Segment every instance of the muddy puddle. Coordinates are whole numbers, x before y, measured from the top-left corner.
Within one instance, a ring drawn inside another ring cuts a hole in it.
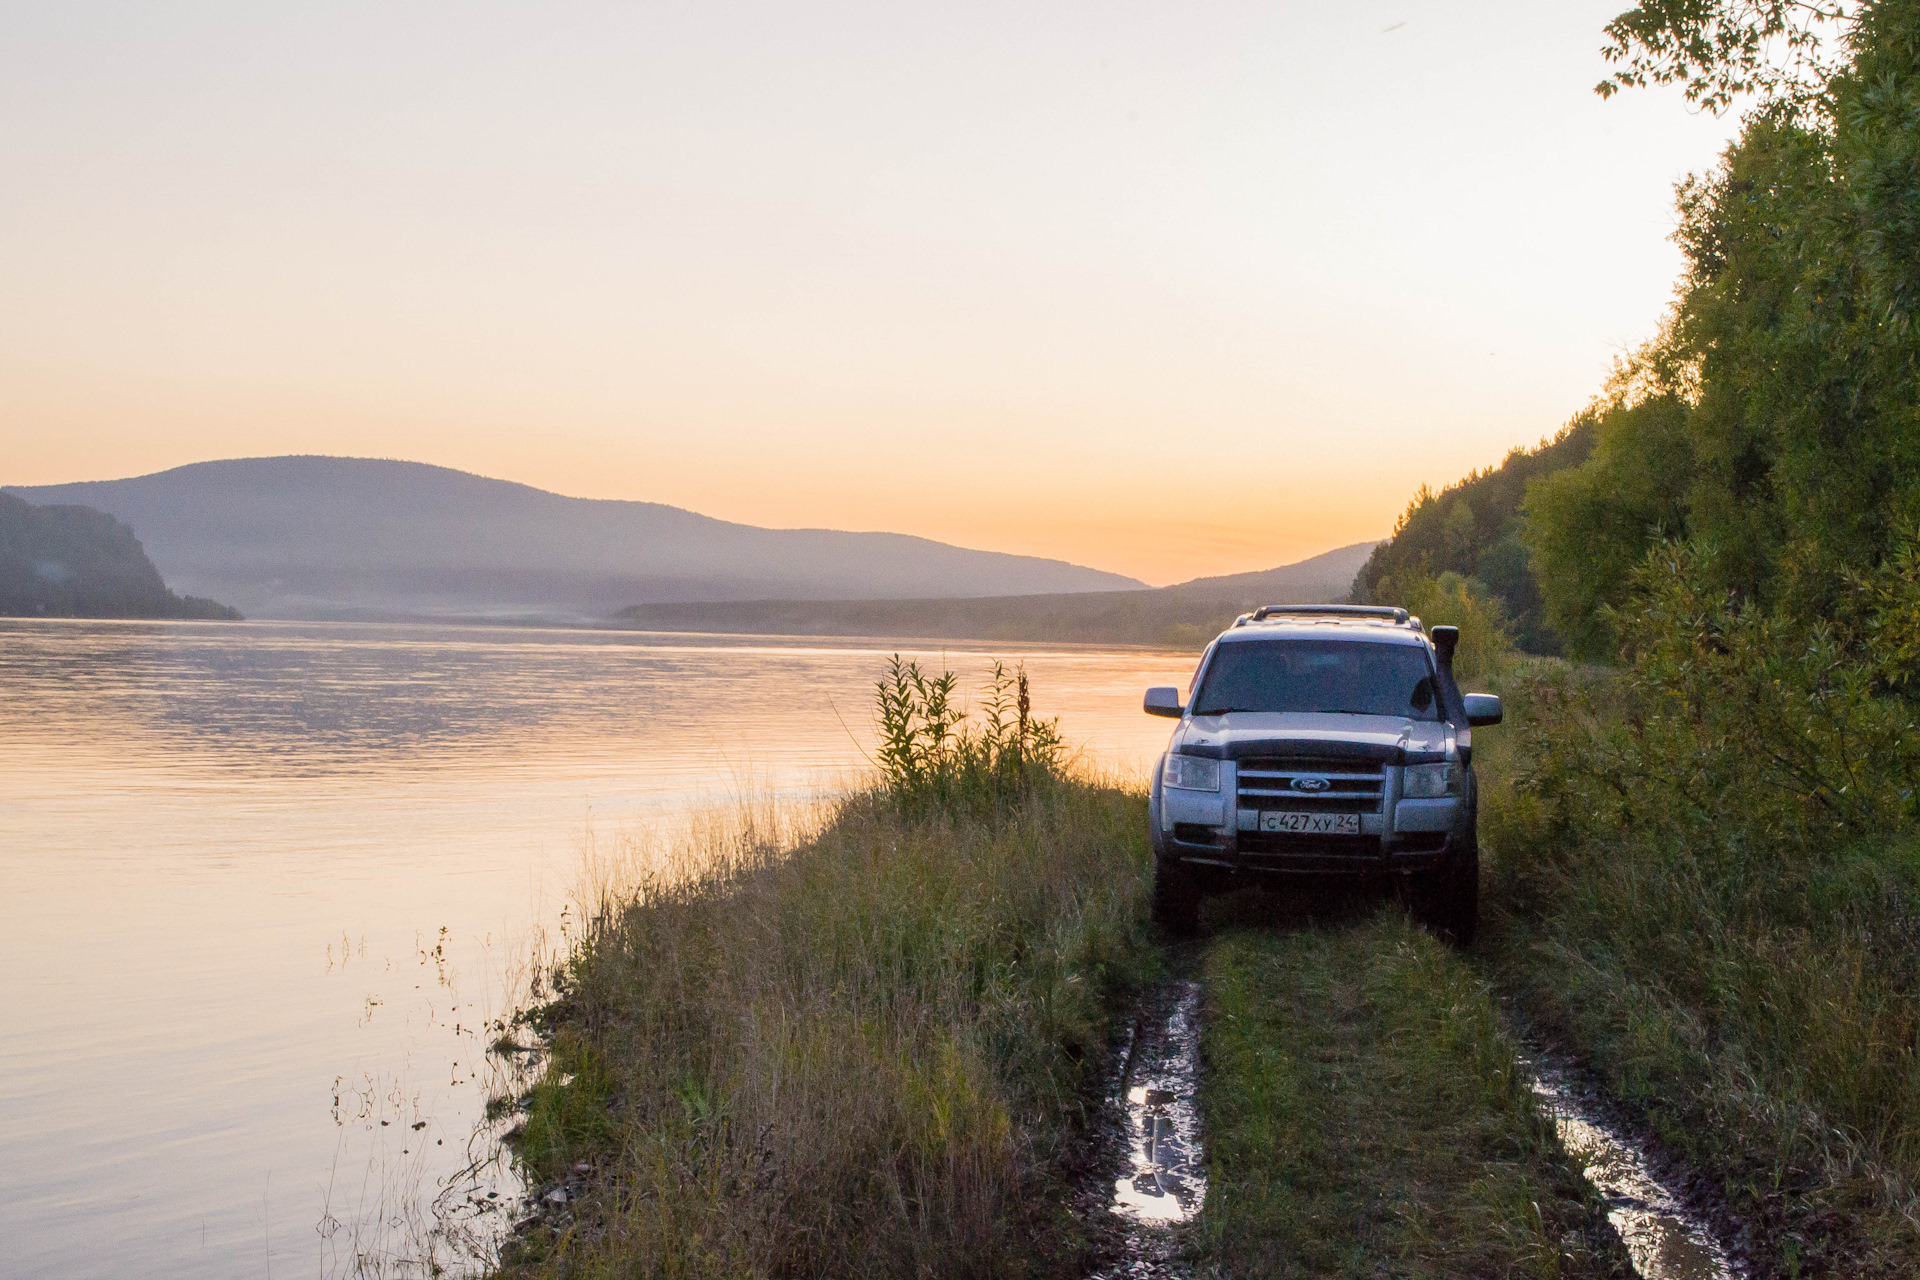
[[[1097,1273],[1093,1280],[1169,1280],[1191,1274],[1181,1262],[1174,1228],[1192,1221],[1202,1209],[1207,1185],[1198,1111],[1200,985],[1193,981],[1175,981],[1143,1007],[1125,1045],[1124,1068],[1115,1087],[1124,1117],[1125,1158],[1105,1207],[1122,1225],[1120,1258]]]
[[[1728,1280],[1741,1275],[1702,1220],[1655,1171],[1640,1144],[1609,1118],[1595,1096],[1563,1065],[1541,1056],[1521,1061],[1530,1074],[1543,1111],[1552,1118],[1564,1146],[1606,1202],[1609,1220],[1621,1237],[1641,1280]]]

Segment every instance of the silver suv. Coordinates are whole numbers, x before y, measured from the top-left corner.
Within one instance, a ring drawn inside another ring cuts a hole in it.
[[[1490,694],[1460,694],[1451,670],[1458,629],[1439,625],[1428,631],[1404,609],[1363,606],[1267,607],[1242,617],[1208,646],[1196,670],[1187,707],[1172,686],[1147,690],[1146,712],[1180,719],[1151,785],[1150,823],[1156,864],[1154,919],[1176,935],[1194,932],[1203,894],[1262,878],[1340,875],[1393,876],[1405,886],[1419,919],[1461,945],[1471,940],[1477,922],[1478,858],[1471,729],[1501,722],[1500,699]]]

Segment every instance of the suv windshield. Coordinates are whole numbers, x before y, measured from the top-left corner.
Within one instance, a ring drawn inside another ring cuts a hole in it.
[[[1430,721],[1439,719],[1432,668],[1425,646],[1358,641],[1281,639],[1219,644],[1193,704],[1192,714],[1205,716],[1237,712],[1341,713],[1391,716]]]

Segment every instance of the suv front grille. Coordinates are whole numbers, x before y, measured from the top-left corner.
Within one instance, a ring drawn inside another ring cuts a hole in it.
[[[1292,757],[1284,758],[1249,758],[1238,762],[1238,806],[1250,809],[1285,809],[1290,811],[1377,814],[1381,812],[1385,784],[1384,765],[1369,760],[1337,757]],[[1294,784],[1296,777],[1323,778],[1329,785],[1323,790],[1299,790]]]

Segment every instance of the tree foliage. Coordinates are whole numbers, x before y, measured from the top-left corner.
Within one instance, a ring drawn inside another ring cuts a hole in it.
[[[1681,185],[1676,239],[1687,261],[1675,303],[1657,338],[1619,367],[1603,394],[1554,442],[1436,494],[1423,490],[1356,582],[1357,598],[1378,598],[1382,582],[1451,571],[1474,579],[1502,600],[1521,646],[1606,661],[1618,652],[1621,610],[1632,605],[1636,569],[1660,542],[1683,541],[1702,553],[1687,560],[1703,591],[1725,594],[1782,625],[1812,625],[1855,607],[1856,587],[1920,530],[1920,102],[1920,7],[1907,0],[1855,4],[1782,0],[1647,0],[1609,25],[1607,51],[1619,68],[1610,86],[1680,83],[1694,101],[1718,111],[1744,95],[1755,100],[1740,136],[1713,170]]]
[[[1498,467],[1474,472],[1438,494],[1423,485],[1399,520],[1392,538],[1376,547],[1355,581],[1353,596],[1357,601],[1412,606],[1405,597],[1417,580],[1456,574],[1475,597],[1492,597],[1516,643],[1532,652],[1557,653],[1560,641],[1547,622],[1541,595],[1520,536],[1519,512],[1530,481],[1580,463],[1592,448],[1595,426],[1591,414],[1582,414],[1535,449],[1513,449]],[[1448,618],[1432,617],[1429,622],[1447,622]]]
[[[1738,99],[1757,94],[1768,108],[1796,110],[1813,102],[1832,71],[1833,30],[1846,21],[1850,6],[1835,0],[1644,0],[1606,25],[1603,52],[1619,69],[1595,87],[1603,98],[1626,88],[1668,83],[1681,85],[1689,101],[1718,114]]]
[[[1684,538],[1708,553],[1693,560],[1704,587],[1808,624],[1846,606],[1851,580],[1874,571],[1920,524],[1920,342],[1913,319],[1920,302],[1920,12],[1911,4],[1874,3],[1851,15],[1842,43],[1852,56],[1816,86],[1821,113],[1797,118],[1758,108],[1715,172],[1682,185],[1677,239],[1688,259],[1679,299],[1663,333],[1635,362],[1640,374],[1597,414],[1594,453],[1577,471],[1539,483],[1527,501],[1523,534],[1539,574],[1545,615],[1586,656],[1603,657],[1615,643],[1608,612],[1627,602],[1632,568],[1660,538]],[[1676,41],[1706,41],[1671,55],[1731,76],[1767,41],[1788,39],[1777,27],[1792,6],[1674,3],[1633,11],[1667,25],[1636,27],[1644,58]],[[1744,37],[1713,33],[1745,14]]]
[[[1589,659],[1609,656],[1617,645],[1608,605],[1625,594],[1649,534],[1678,529],[1684,522],[1683,490],[1690,462],[1685,403],[1669,391],[1636,403],[1614,405],[1591,415],[1598,439],[1587,463],[1544,475],[1530,485],[1523,506],[1522,539],[1547,590],[1541,594],[1545,623],[1562,637],[1569,655]]]

